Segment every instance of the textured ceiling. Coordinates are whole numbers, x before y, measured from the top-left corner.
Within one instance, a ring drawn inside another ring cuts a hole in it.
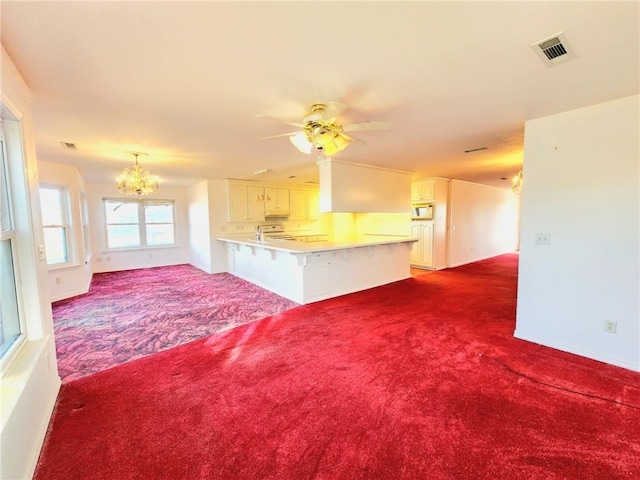
[[[391,129],[353,133],[359,138],[334,158],[414,172],[415,177],[442,176],[506,187],[522,165],[524,121],[639,93],[639,2],[229,2],[2,2],[2,43],[31,88],[37,153],[40,160],[75,165],[88,182],[111,182],[123,168],[133,162],[131,151],[147,152],[140,162],[160,176],[164,185],[185,186],[203,178],[254,178],[252,171],[269,170],[260,180],[277,181],[293,176],[297,182],[317,180],[316,156],[299,153],[285,137],[265,141],[260,138],[297,130],[284,122],[300,122],[311,103],[338,102],[344,107],[339,120],[346,123],[373,120],[391,121]],[[545,65],[529,45],[563,31],[576,57],[552,68]],[[62,141],[77,143],[76,151],[62,149]],[[470,154],[463,151],[482,147],[487,149]]]

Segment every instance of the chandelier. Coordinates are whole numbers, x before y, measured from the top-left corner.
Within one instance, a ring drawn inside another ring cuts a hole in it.
[[[523,172],[521,169],[512,179],[512,191],[517,194],[521,194],[522,192],[523,178]]]
[[[125,168],[122,174],[116,178],[118,188],[119,192],[127,195],[144,196],[155,194],[158,190],[158,182],[157,177],[151,175],[149,170],[143,168],[139,165],[138,160],[139,153],[132,153],[135,157],[135,165],[130,168]]]

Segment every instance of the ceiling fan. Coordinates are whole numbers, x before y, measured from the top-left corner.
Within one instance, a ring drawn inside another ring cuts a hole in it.
[[[312,105],[301,124],[286,122],[302,129],[298,131],[262,138],[269,139],[283,137],[288,137],[293,145],[300,151],[306,154],[311,154],[314,150],[325,155],[332,155],[346,148],[355,138],[343,132],[370,130],[379,130],[389,128],[390,123],[383,121],[370,121],[340,125],[336,120],[337,110],[336,104],[326,104],[318,103]]]

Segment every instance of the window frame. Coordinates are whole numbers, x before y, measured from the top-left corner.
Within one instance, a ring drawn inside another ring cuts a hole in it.
[[[49,263],[48,256],[46,260],[48,271],[62,269],[77,265],[76,258],[76,251],[72,236],[73,228],[71,212],[70,210],[71,202],[69,187],[65,185],[61,185],[50,183],[40,183],[38,190],[40,196],[41,189],[57,190],[60,197],[60,204],[62,225],[57,225],[53,224],[49,225],[44,223],[44,218],[42,218],[43,233],[48,228],[62,228],[64,232],[67,259],[65,262]]]
[[[86,264],[91,260],[92,252],[90,228],[89,213],[89,208],[87,198],[85,193],[81,191],[80,198],[80,216],[82,235],[82,240],[84,251],[84,258]]]
[[[7,150],[3,118],[0,122],[0,165],[2,171],[0,175],[0,192],[6,195],[6,212],[8,219],[6,231],[0,224],[0,241],[9,241],[11,253],[18,320],[19,334],[12,343],[0,356],[0,372],[3,376],[16,359],[28,342],[28,328],[24,301],[18,243],[18,233],[15,222],[14,198],[12,184],[12,172]]]
[[[174,199],[145,199],[133,198],[135,199],[112,197],[102,197],[104,224],[104,252],[150,249],[167,248],[179,247],[178,241],[176,214],[176,203]],[[109,225],[138,225],[139,245],[135,246],[109,247]],[[108,202],[112,202],[124,204],[137,204],[138,210],[138,223],[108,223],[107,206]],[[147,235],[147,225],[172,225],[173,229],[173,243],[169,244],[155,245],[149,245]],[[147,222],[145,214],[145,206],[152,206],[155,205],[171,205],[172,209],[172,223]]]

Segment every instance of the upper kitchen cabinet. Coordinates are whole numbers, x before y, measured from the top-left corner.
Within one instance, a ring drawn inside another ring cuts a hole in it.
[[[228,182],[228,198],[229,202],[228,217],[228,222],[261,222],[265,220],[265,216],[264,199],[265,191],[264,187]]]
[[[430,180],[425,180],[413,182],[411,188],[411,201],[414,202],[424,201],[427,202],[432,202],[435,200],[436,188],[436,179]]]
[[[320,219],[320,210],[319,191],[316,189],[290,189],[290,220],[316,220]]]
[[[288,188],[274,187],[264,187],[264,211],[266,217],[275,217],[279,216],[284,217],[289,216],[290,212],[290,191]]]

